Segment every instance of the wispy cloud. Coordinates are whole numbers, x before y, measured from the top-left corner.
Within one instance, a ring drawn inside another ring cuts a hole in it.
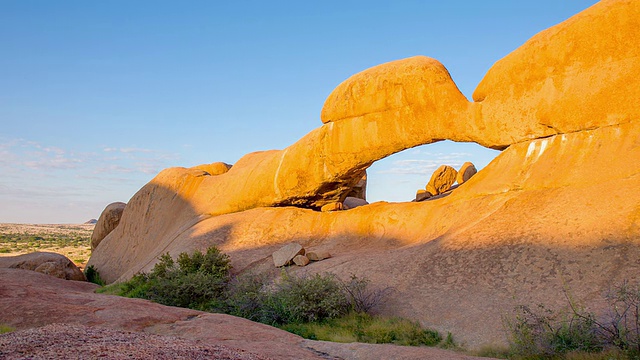
[[[448,165],[458,169],[472,154],[464,153],[452,153],[448,154],[442,153],[436,153],[422,152],[419,150],[414,151],[410,155],[421,155],[421,157],[429,157],[426,159],[406,159],[393,161],[390,167],[386,169],[377,171],[378,174],[412,175],[430,176],[440,165]]]

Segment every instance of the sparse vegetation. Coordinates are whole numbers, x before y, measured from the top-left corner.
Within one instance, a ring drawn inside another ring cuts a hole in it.
[[[215,247],[208,248],[206,254],[196,251],[190,255],[182,252],[175,262],[168,253],[161,256],[159,261],[150,273],[138,273],[130,281],[112,286],[102,292],[114,292],[120,296],[144,298],[163,304],[208,311],[221,310],[224,306],[224,292],[228,283],[230,266],[228,256],[222,253]]]
[[[284,271],[276,283],[263,275],[247,274],[231,279],[229,275],[230,267],[228,257],[213,246],[204,254],[197,251],[191,254],[181,253],[175,261],[169,254],[163,254],[150,273],[141,273],[134,276],[130,281],[103,287],[99,292],[131,297],[146,298],[163,304],[209,311],[223,312],[282,328],[309,338],[344,342],[355,341],[377,343],[393,343],[403,345],[434,345],[441,344],[449,349],[456,346],[450,333],[443,343],[441,334],[433,330],[424,329],[416,322],[398,318],[385,318],[368,314],[383,301],[390,289],[371,289],[368,280],[354,275],[347,281],[341,281],[332,273],[301,276],[293,276]],[[87,272],[98,272],[92,268]]]
[[[0,334],[8,333],[14,331],[16,330],[14,328],[4,324],[0,324]]]
[[[417,346],[421,345],[434,346],[442,343],[442,336],[436,331],[422,328],[419,323],[400,318],[386,318],[362,313],[352,312],[347,315],[330,319],[322,322],[292,323],[281,326],[283,329],[309,339],[341,342],[391,343],[401,345]]]
[[[90,254],[90,239],[92,230],[92,226],[80,225],[29,225],[7,224],[0,224],[0,254],[20,254],[38,251],[48,251],[57,252],[73,259],[73,261],[79,264],[87,261]]]
[[[84,272],[85,276],[87,279],[87,281],[94,283],[98,285],[103,286],[107,283],[102,279],[97,271],[93,265],[91,265],[86,268]]]
[[[554,312],[541,305],[535,309],[523,306],[516,307],[515,316],[505,321],[506,327],[510,335],[510,346],[508,358],[521,359],[640,359],[640,286],[631,286],[626,282],[610,291],[606,296],[609,306],[609,311],[607,315],[599,318],[576,305],[569,297],[569,310],[565,312]]]

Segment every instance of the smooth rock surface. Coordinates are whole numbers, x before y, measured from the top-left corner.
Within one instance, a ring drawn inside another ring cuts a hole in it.
[[[94,228],[91,238],[91,250],[95,249],[104,238],[112,231],[116,228],[119,223],[127,203],[119,202],[115,202],[106,206],[99,218]]]

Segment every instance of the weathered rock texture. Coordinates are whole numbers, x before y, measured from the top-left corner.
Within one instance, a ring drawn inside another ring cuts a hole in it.
[[[112,231],[116,228],[119,223],[127,203],[119,202],[115,202],[107,205],[101,214],[97,222],[91,237],[91,246],[92,250],[96,248],[103,239]]]
[[[14,256],[0,257],[0,268],[4,268],[21,269],[34,271],[59,278],[67,280],[86,281],[85,275],[72,261],[63,255],[50,252],[34,252],[32,253]]]
[[[447,165],[443,165],[435,170],[426,186],[426,191],[433,195],[438,195],[443,193],[449,190],[455,181],[456,183],[457,171],[452,167]]]
[[[633,46],[640,38],[640,1],[602,1],[570,19],[539,34],[494,65],[477,88],[471,103],[459,92],[442,63],[420,56],[375,66],[346,80],[329,95],[321,114],[324,124],[284,150],[249,154],[238,161],[229,172],[214,177],[198,169],[171,168],[163,171],[131,199],[118,227],[105,238],[89,260],[108,282],[127,279],[138,271],[150,270],[161,252],[175,255],[214,244],[230,255],[235,271],[271,269],[270,255],[284,244],[295,241],[308,248],[320,246],[335,256],[305,269],[319,272],[331,271],[347,278],[351,273],[368,277],[377,286],[393,286],[398,293],[384,311],[389,314],[406,316],[455,335],[469,346],[505,342],[500,318],[514,305],[546,303],[553,308],[567,304],[562,289],[569,288],[576,301],[592,302],[614,282],[640,279],[640,160],[640,47]],[[467,141],[505,150],[485,168],[447,196],[414,203],[376,203],[346,211],[317,212],[323,205],[342,202],[372,162],[399,151],[445,139]]]

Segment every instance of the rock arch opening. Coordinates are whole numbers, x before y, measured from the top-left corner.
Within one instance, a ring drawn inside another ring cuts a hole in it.
[[[485,167],[498,155],[500,151],[487,148],[475,143],[460,143],[447,140],[431,144],[423,145],[402,151],[375,162],[367,169],[366,200],[370,203],[379,201],[396,202],[407,202],[415,199],[417,190],[425,189],[433,173],[442,165],[448,165],[458,171],[465,162],[472,162],[478,171]]]

